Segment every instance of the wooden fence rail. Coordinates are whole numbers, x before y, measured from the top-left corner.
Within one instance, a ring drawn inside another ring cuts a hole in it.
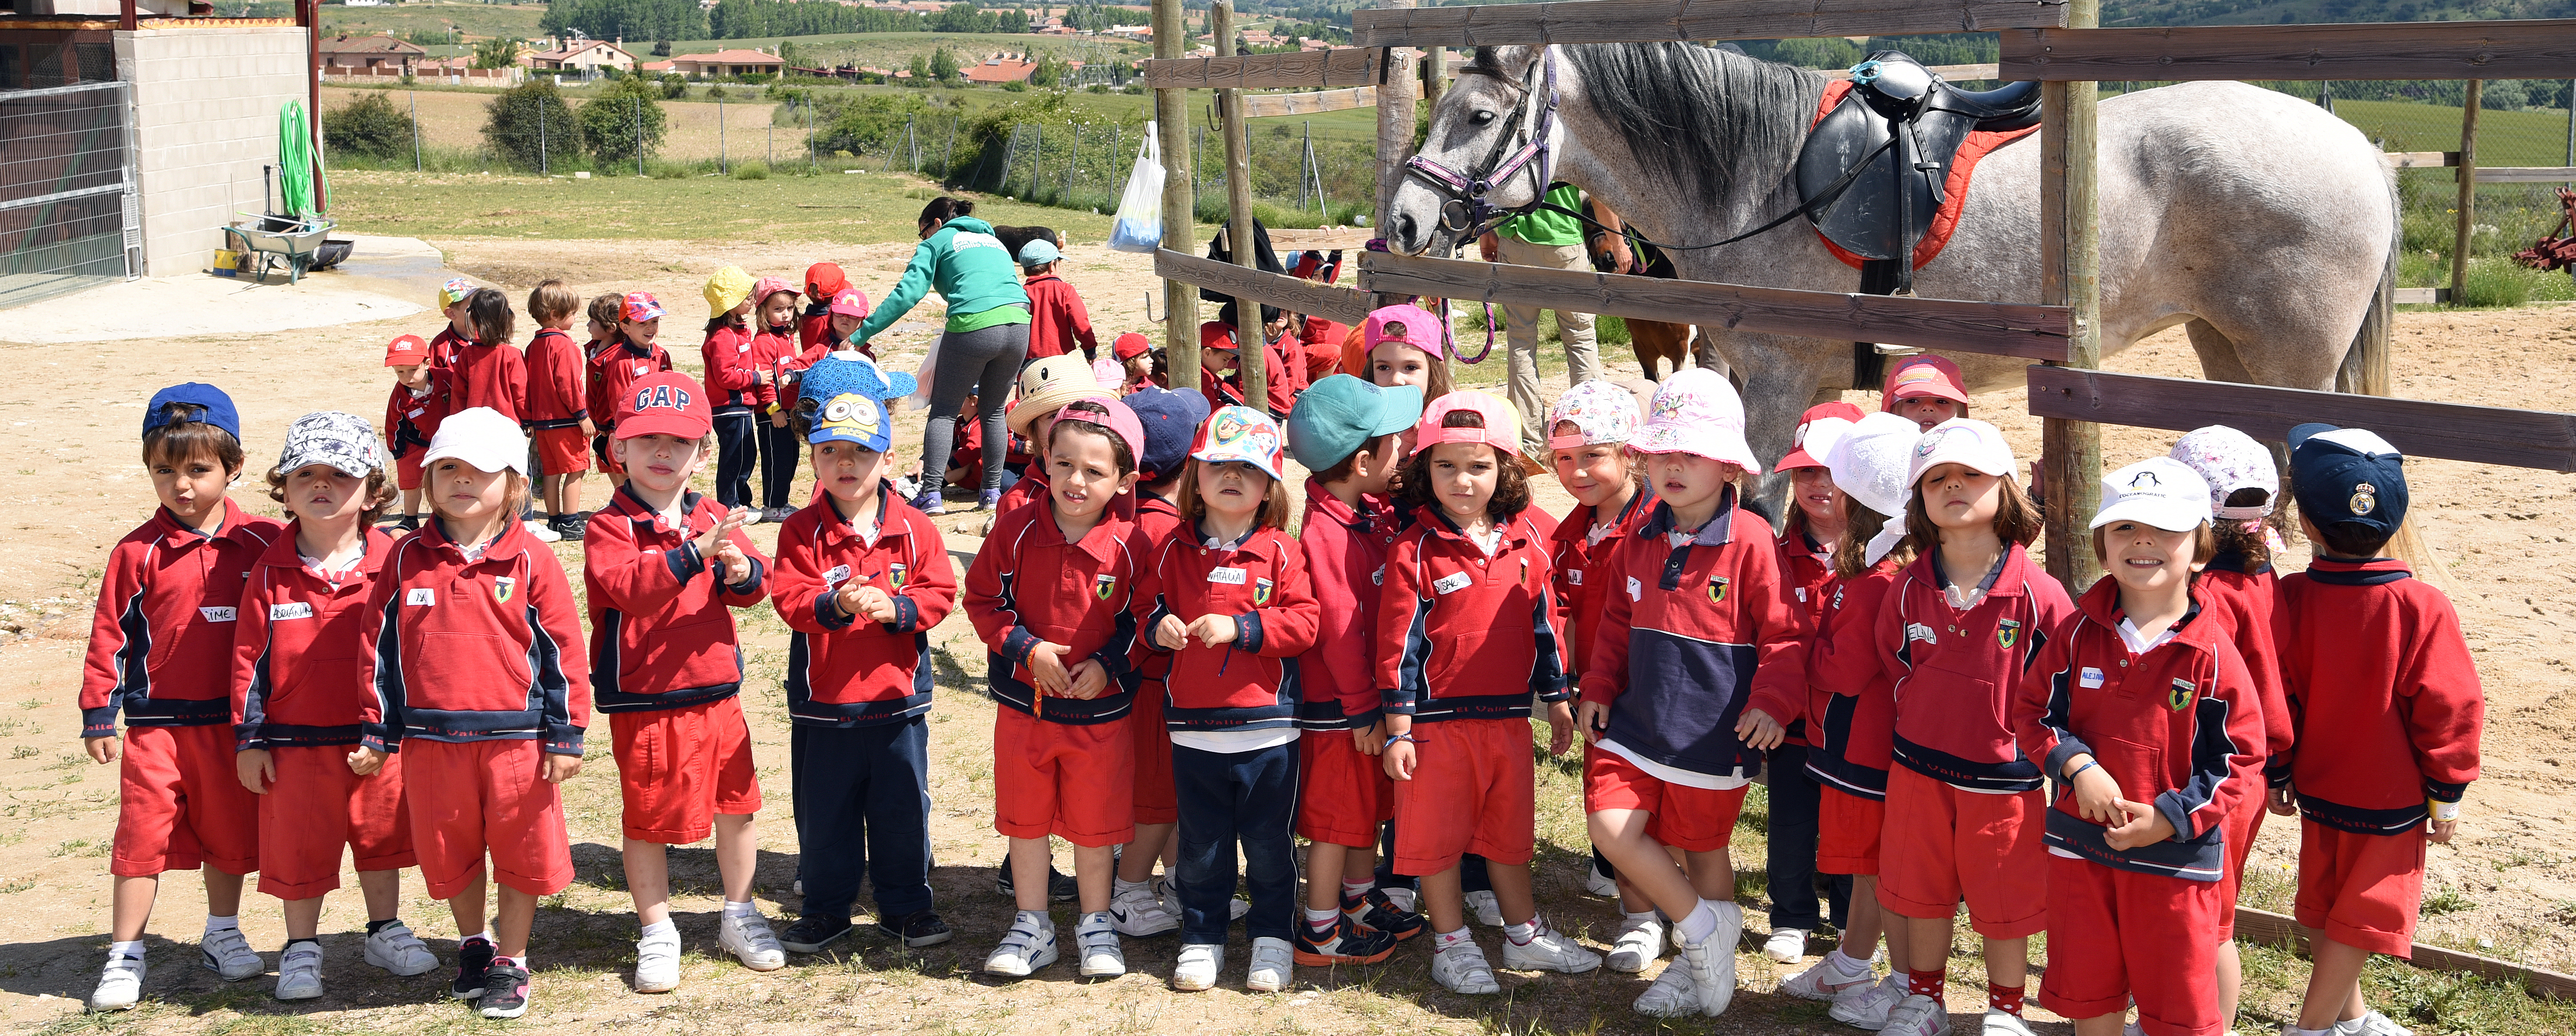
[[[1468,47],[1497,44],[1636,42],[1955,33],[2065,25],[2065,0],[1668,0],[1589,0],[1574,2],[1408,8],[1364,8],[1353,11],[1353,42],[1360,47]]]
[[[1143,63],[1143,82],[1147,87],[1161,89],[1324,87],[1379,86],[1385,73],[1380,49],[1336,48],[1326,50],[1276,53],[1209,58],[1150,59]]]
[[[2416,967],[2431,970],[2467,972],[2521,984],[2534,991],[2562,999],[2576,999],[2576,976],[2418,943],[2412,944],[2410,963]],[[2291,917],[2241,906],[2236,911],[2235,929],[2238,938],[2259,944],[2299,946],[2307,941],[2307,933]]]
[[[2411,456],[2576,473],[2576,414],[2488,407],[2033,365],[2028,369],[2029,409],[2036,416],[2182,431],[2222,423],[2262,440],[2279,441],[2296,424],[2313,421],[2368,428]]]
[[[1250,94],[1240,98],[1245,119],[1314,114],[1340,110],[1374,107],[1377,103],[1377,89],[1373,85],[1345,89],[1277,94]]]
[[[1248,298],[1295,313],[1315,315],[1348,324],[1362,323],[1372,308],[1370,297],[1362,292],[1163,249],[1155,253],[1155,276],[1213,290],[1223,296]]]
[[[2001,31],[2000,77],[2009,80],[2084,81],[2558,79],[2576,77],[2576,19],[2353,24],[2082,29],[2046,28]]]

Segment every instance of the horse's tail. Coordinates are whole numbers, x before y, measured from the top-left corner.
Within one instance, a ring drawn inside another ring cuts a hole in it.
[[[2394,392],[2391,378],[2393,305],[2398,269],[2398,255],[2403,239],[2402,219],[2394,169],[2384,169],[2390,197],[2391,236],[2384,257],[2382,273],[2363,321],[2337,375],[2337,390],[2350,393],[2386,396]]]

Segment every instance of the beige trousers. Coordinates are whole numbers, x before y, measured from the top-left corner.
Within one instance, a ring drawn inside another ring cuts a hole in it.
[[[1540,307],[1507,304],[1508,399],[1517,411],[1525,455],[1535,458],[1545,458],[1547,403],[1541,396],[1538,356]],[[1566,352],[1570,385],[1602,377],[1592,314],[1557,310],[1560,333]],[[1581,245],[1547,246],[1524,242],[1505,234],[1497,234],[1500,262],[1537,267],[1587,271],[1592,269],[1586,252]]]

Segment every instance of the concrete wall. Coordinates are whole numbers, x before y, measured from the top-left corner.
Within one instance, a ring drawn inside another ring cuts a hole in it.
[[[163,29],[113,33],[118,75],[133,84],[145,275],[170,276],[207,268],[236,212],[262,212],[262,166],[276,163],[278,115],[287,100],[309,101],[308,31],[290,27]]]

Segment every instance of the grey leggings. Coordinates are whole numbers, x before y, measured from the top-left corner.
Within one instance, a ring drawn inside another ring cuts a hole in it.
[[[1027,323],[1007,323],[961,333],[944,333],[940,343],[924,437],[923,466],[925,486],[935,488],[954,445],[957,411],[967,395],[977,395],[984,456],[982,491],[997,491],[1003,476],[1007,444],[1003,415],[1028,346],[1030,330]]]

